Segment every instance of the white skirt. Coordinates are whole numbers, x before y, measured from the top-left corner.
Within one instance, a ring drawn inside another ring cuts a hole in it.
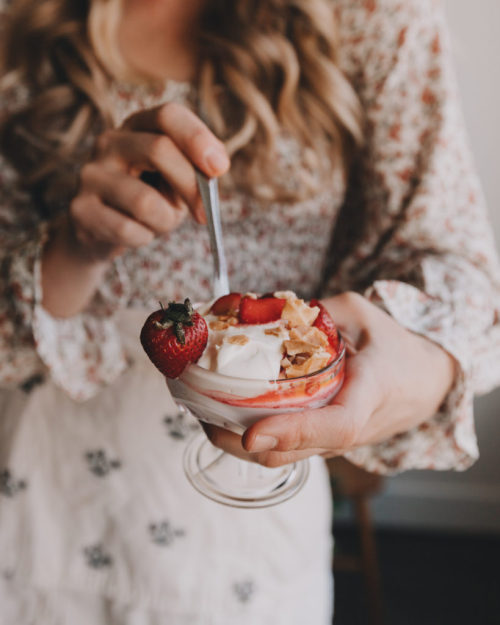
[[[330,625],[332,620],[331,535],[331,504],[327,472],[321,459],[313,457],[308,482],[297,496],[285,503],[267,509],[241,510],[219,505],[196,493],[183,474],[182,457],[186,441],[198,424],[178,417],[162,376],[150,364],[139,345],[138,335],[144,312],[123,314],[122,331],[132,365],[115,383],[84,404],[73,401],[49,381],[28,391],[1,391],[0,400],[0,625],[283,625]]]

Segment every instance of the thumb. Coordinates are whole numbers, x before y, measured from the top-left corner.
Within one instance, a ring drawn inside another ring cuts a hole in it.
[[[269,416],[252,425],[244,434],[242,440],[243,447],[249,452],[306,450],[315,448],[332,449],[349,449],[358,444],[362,430],[376,407],[377,397],[362,385],[362,377],[356,370],[356,363],[347,361],[346,376],[343,387],[332,403],[322,408]]]

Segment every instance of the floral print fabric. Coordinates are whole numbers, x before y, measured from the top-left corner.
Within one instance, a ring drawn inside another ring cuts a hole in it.
[[[491,388],[499,378],[498,366],[491,366],[500,342],[500,326],[495,322],[498,303],[498,270],[491,230],[467,147],[449,56],[449,45],[437,2],[347,2],[335,1],[342,42],[341,66],[355,85],[368,121],[366,146],[352,173],[351,184],[345,189],[340,174],[333,174],[331,186],[313,199],[290,206],[275,203],[267,207],[235,191],[221,199],[231,283],[234,289],[265,291],[294,288],[306,297],[319,293],[324,265],[331,268],[323,295],[350,289],[361,291],[384,308],[402,324],[434,340],[453,354],[462,367],[455,388],[437,419],[380,446],[355,452],[351,458],[381,472],[414,467],[465,468],[477,455],[473,435],[471,393]],[[39,256],[44,234],[29,199],[18,191],[14,173],[3,162],[0,198],[3,287],[0,378],[3,384],[22,384],[28,377],[45,371],[74,398],[85,400],[116,379],[127,367],[113,321],[113,312],[124,307],[150,307],[159,299],[175,299],[188,295],[202,301],[210,296],[211,263],[206,229],[190,222],[144,249],[128,253],[115,262],[89,310],[70,320],[56,320],[40,307]],[[190,86],[169,82],[163,91],[116,84],[114,91],[117,124],[137,109],[170,100],[189,102]],[[281,158],[293,165],[295,153],[284,142]],[[329,254],[330,235],[337,222],[333,242],[334,254]]]
[[[329,185],[313,198],[290,206],[276,202],[266,206],[235,189],[222,195],[223,225],[232,289],[244,291],[296,290],[305,298],[351,290],[361,292],[407,328],[438,343],[455,357],[459,366],[455,384],[437,416],[420,426],[381,444],[350,452],[349,459],[373,471],[388,473],[414,468],[466,469],[478,456],[473,424],[472,396],[490,389],[500,381],[499,267],[484,202],[468,149],[450,59],[449,43],[438,2],[431,0],[334,0],[341,40],[340,64],[360,96],[366,118],[366,143],[347,181],[335,170]],[[17,177],[5,161],[0,161],[0,383],[6,398],[34,385],[37,393],[51,385],[75,405],[94,406],[112,389],[125,398],[131,387],[124,382],[133,368],[117,322],[123,310],[152,309],[157,301],[184,298],[209,299],[212,269],[206,228],[188,221],[174,232],[115,260],[89,308],[73,319],[56,320],[41,307],[40,254],[46,235],[46,224],[40,222],[29,197],[20,191]],[[194,106],[193,90],[189,85],[171,82],[159,90],[116,83],[112,93],[117,125],[136,110],[174,100]],[[82,454],[89,475],[103,484],[120,478],[128,460],[105,452],[95,440]],[[158,546],[188,544],[189,536],[175,520],[160,512],[146,526],[149,541]],[[10,464],[0,467],[3,494],[16,501],[29,496],[33,488],[31,475]],[[119,555],[108,553],[99,536],[90,536],[81,546],[81,556],[98,571],[107,571]],[[296,146],[281,137],[280,158],[285,176],[299,164]],[[236,595],[249,604],[259,583],[242,573],[233,583]],[[6,110],[16,106],[26,95],[19,91],[0,105]],[[23,402],[9,403],[19,420],[23,418]],[[120,401],[121,411],[128,412],[127,401]]]

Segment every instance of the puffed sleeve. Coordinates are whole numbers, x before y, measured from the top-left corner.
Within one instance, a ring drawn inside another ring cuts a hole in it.
[[[78,400],[84,400],[97,393],[102,386],[111,383],[125,368],[126,360],[114,319],[115,313],[126,293],[126,278],[118,259],[110,269],[113,278],[114,292],[110,293],[105,283],[101,286],[88,310],[70,319],[55,319],[42,307],[41,254],[47,236],[48,224],[41,219],[29,195],[20,189],[18,175],[0,154],[0,387],[27,386],[48,376],[72,397]],[[9,94],[0,105],[3,112],[15,100]]]
[[[335,233],[329,282],[325,294],[355,289],[392,315],[401,325],[434,341],[450,353],[459,365],[455,384],[436,416],[418,427],[378,445],[361,448],[349,454],[349,459],[373,472],[388,473],[411,469],[466,469],[478,456],[473,419],[473,394],[489,390],[500,382],[499,268],[491,228],[467,144],[451,62],[450,48],[441,7],[434,0],[374,0],[339,3],[345,67],[357,90],[367,117],[366,144],[360,159],[353,167],[348,194]]]

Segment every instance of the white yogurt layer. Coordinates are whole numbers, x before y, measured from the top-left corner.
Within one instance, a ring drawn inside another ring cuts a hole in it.
[[[251,379],[270,380],[278,379],[283,355],[283,341],[288,339],[288,333],[280,320],[265,324],[228,326],[227,328],[214,330],[210,328],[210,323],[218,320],[216,316],[206,314],[205,318],[209,327],[209,335],[207,345],[203,354],[197,364],[202,367],[228,376]]]

